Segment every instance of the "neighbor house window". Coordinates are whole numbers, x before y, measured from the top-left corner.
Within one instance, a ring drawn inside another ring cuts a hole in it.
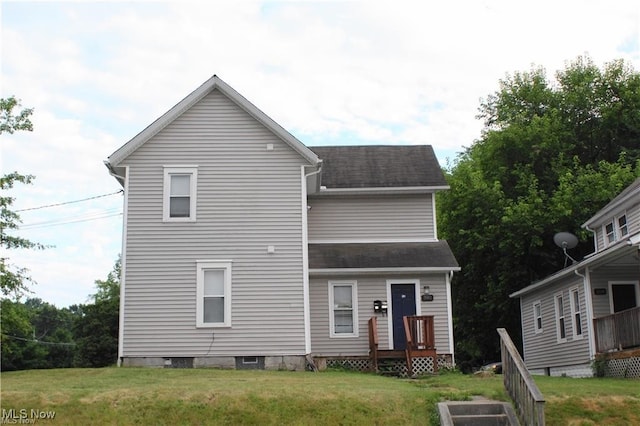
[[[197,289],[196,314],[197,318],[196,323],[197,327],[227,327],[231,326],[231,275],[232,271],[231,262],[227,261],[197,261]]]
[[[617,220],[619,235],[622,237],[626,236],[628,233],[626,214],[621,216],[617,218]]]
[[[540,333],[543,331],[542,324],[541,303],[542,302],[538,301],[533,304],[534,326],[535,333]]]
[[[571,308],[572,322],[573,338],[581,338],[582,336],[581,311],[580,304],[579,292],[578,288],[570,289],[570,298]]]
[[[563,298],[562,294],[557,294],[555,297],[556,324],[557,332],[557,339],[560,343],[560,341],[565,341],[566,339],[565,319],[564,312]]]
[[[330,329],[330,337],[358,337],[357,290],[357,283],[354,281],[343,281],[339,282],[329,282]]]
[[[605,240],[607,244],[610,244],[616,241],[616,236],[614,224],[613,222],[608,222],[610,223],[605,224],[604,228],[605,232]]]
[[[170,167],[166,166],[164,172],[163,221],[196,221],[196,216],[197,175],[197,167],[193,166],[182,166]]]

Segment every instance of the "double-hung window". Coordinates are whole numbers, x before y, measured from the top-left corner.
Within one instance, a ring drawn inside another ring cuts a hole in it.
[[[358,331],[357,293],[357,283],[353,281],[329,282],[329,296],[330,316],[329,320],[330,326],[330,337],[358,337]]]
[[[571,309],[572,321],[573,339],[582,338],[581,310],[580,305],[579,291],[578,288],[574,288],[570,290],[570,299]]]
[[[624,237],[628,234],[628,230],[627,223],[626,214],[625,214],[618,217],[617,220],[618,229],[620,237]]]
[[[556,322],[557,338],[558,342],[566,341],[565,315],[564,314],[564,302],[562,293],[560,293],[555,295],[555,302]]]
[[[534,327],[535,334],[543,332],[542,322],[541,303],[540,301],[536,301],[533,305]]]
[[[197,317],[196,324],[197,327],[231,327],[231,280],[232,266],[230,261],[197,261],[197,290],[196,313]]]
[[[614,224],[614,222],[610,222],[606,224],[605,224],[604,228],[605,234],[605,240],[607,244],[608,245],[616,241],[616,234]]]
[[[197,180],[197,166],[164,166],[163,221],[196,221]]]

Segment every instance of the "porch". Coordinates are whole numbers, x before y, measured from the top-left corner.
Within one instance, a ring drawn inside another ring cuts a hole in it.
[[[605,353],[633,348],[640,347],[640,307],[637,307],[594,319],[594,325],[596,348],[596,352],[600,354]]]
[[[438,373],[438,358],[435,346],[435,337],[433,316],[404,316],[403,319],[406,342],[405,349],[379,350],[377,317],[371,317],[368,322],[369,340],[369,358],[372,369],[377,372],[385,372],[389,371],[405,373],[410,377],[424,373]]]

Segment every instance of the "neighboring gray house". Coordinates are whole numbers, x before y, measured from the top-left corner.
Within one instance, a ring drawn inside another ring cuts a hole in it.
[[[625,375],[635,372],[640,378],[640,321],[640,262],[639,258],[640,236],[640,177],[617,196],[582,226],[593,233],[596,249],[594,253],[550,276],[510,295],[520,299],[525,364],[533,374],[580,376],[592,376],[591,363],[599,353],[617,361],[609,363],[612,368],[611,374]],[[615,372],[617,364],[621,371]]]
[[[431,146],[393,146],[307,147],[215,75],[110,156],[104,164],[125,189],[119,348],[119,363],[126,365],[218,366],[223,367],[304,369],[307,361],[348,362],[359,368],[369,361],[370,344],[368,320],[377,317],[379,349],[404,349],[405,339],[402,316],[433,316],[435,344],[440,363],[454,363],[450,275],[460,269],[446,242],[437,238],[435,192],[448,188]]]

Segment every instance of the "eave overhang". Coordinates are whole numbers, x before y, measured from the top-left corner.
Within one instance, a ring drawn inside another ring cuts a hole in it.
[[[612,260],[629,252],[637,251],[640,247],[640,233],[639,233],[608,248],[600,252],[591,255],[580,262],[572,265],[557,272],[520,290],[510,294],[509,297],[514,298],[520,297],[544,287],[550,285],[563,278],[580,273],[581,270],[587,267],[592,267],[597,266]]]

